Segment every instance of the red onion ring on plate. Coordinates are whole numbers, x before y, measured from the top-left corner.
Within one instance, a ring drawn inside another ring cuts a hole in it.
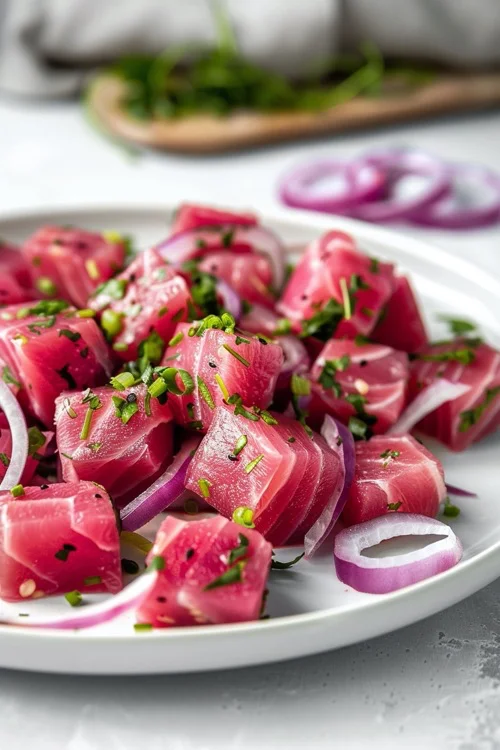
[[[217,227],[189,230],[174,235],[159,243],[155,248],[165,260],[175,266],[203,255],[209,251],[224,248],[230,251],[232,246],[248,246],[253,251],[267,256],[273,271],[273,285],[278,291],[282,288],[285,276],[285,249],[279,238],[270,230],[261,226],[246,226],[229,224]],[[226,240],[230,236],[230,243]]]
[[[442,198],[450,192],[451,186],[450,168],[438,159],[420,151],[408,149],[390,149],[368,153],[350,163],[348,168],[355,174],[364,167],[370,166],[385,170],[388,182],[389,195],[384,199],[358,205],[349,212],[351,216],[364,220],[374,222],[388,221],[412,217],[417,211],[421,211]],[[412,198],[406,198],[391,197],[392,187],[404,177],[409,175],[420,175],[428,178],[428,185],[425,191]]]
[[[469,229],[483,227],[497,222],[500,218],[500,176],[487,169],[477,166],[457,165],[449,168],[453,181],[453,189],[452,194],[419,209],[411,217],[411,222],[425,226],[446,229]],[[485,186],[491,189],[492,194],[489,200],[480,205],[468,205],[464,202],[460,192],[460,180],[466,181],[473,185]]]
[[[279,196],[282,202],[289,206],[330,213],[344,213],[362,203],[380,198],[384,193],[386,185],[386,178],[385,171],[376,165],[362,163],[356,168],[352,168],[345,162],[339,160],[323,159],[298,166],[284,175],[279,184]],[[338,194],[320,195],[315,191],[316,184],[324,178],[340,175],[345,184],[342,191]]]
[[[12,442],[12,452],[7,470],[0,484],[0,491],[9,490],[18,484],[24,471],[28,455],[28,434],[24,415],[16,397],[12,393],[8,386],[0,378],[0,408],[4,413],[8,423],[11,434]]]
[[[379,594],[388,593],[428,578],[445,571],[457,564],[462,557],[462,545],[451,528],[438,520],[419,515],[398,512],[378,517],[369,521],[346,528],[339,532],[334,541],[334,558],[337,575],[342,582],[361,592]],[[420,549],[406,553],[378,558],[362,555],[364,550],[394,537],[437,535],[445,537]]]
[[[313,525],[306,534],[304,542],[306,558],[310,558],[318,549],[331,532],[344,508],[348,498],[349,492],[355,474],[355,447],[352,433],[343,425],[329,415],[326,415],[321,429],[321,433],[330,448],[340,456],[342,470],[337,487],[333,489],[329,502]]]
[[[184,441],[180,450],[164,473],[136,498],[119,512],[123,531],[134,531],[140,528],[166,509],[180,497],[185,491],[184,483],[188,467],[201,440],[200,437],[192,436]]]
[[[407,433],[426,416],[448,401],[452,401],[463,395],[470,390],[470,386],[460,383],[455,383],[443,378],[435,381],[421,391],[417,396],[406,408],[400,416],[396,423],[392,425],[387,434],[395,435]]]
[[[446,489],[448,493],[455,496],[462,497],[474,498],[478,497],[477,493],[471,492],[462,488],[446,483]]]

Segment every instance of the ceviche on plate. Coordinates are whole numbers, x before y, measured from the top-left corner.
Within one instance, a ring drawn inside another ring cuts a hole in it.
[[[461,560],[462,546],[449,522],[460,512],[449,496],[473,496],[473,492],[447,484],[442,464],[424,443],[427,435],[453,451],[464,451],[500,425],[500,354],[483,339],[471,320],[448,319],[449,338],[430,342],[410,280],[389,262],[364,254],[351,235],[333,228],[306,246],[295,268],[288,265],[284,242],[253,215],[185,204],[179,210],[169,236],[137,253],[130,238],[112,231],[99,233],[68,226],[42,226],[19,247],[0,246],[0,598],[8,603],[64,595],[68,613],[55,616],[5,609],[3,624],[60,629],[90,628],[132,611],[136,630],[252,621],[266,616],[266,597],[273,570],[312,563],[315,554],[333,554],[331,573],[348,587],[370,594],[385,594],[445,571]],[[434,542],[400,554],[370,555],[364,551],[387,540],[431,535]],[[155,519],[160,526],[153,541],[140,532]],[[108,595],[91,604],[86,599],[95,593]]]

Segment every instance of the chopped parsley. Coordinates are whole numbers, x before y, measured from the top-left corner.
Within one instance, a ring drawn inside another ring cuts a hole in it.
[[[81,334],[77,332],[72,331],[69,329],[60,329],[58,333],[59,337],[63,336],[67,338],[71,341],[73,342],[77,342],[81,338]]]
[[[460,508],[457,506],[451,503],[449,497],[446,497],[444,506],[443,511],[443,515],[447,517],[457,517],[460,513]]]
[[[453,318],[445,315],[440,315],[439,318],[448,324],[451,333],[455,336],[465,336],[477,330],[477,325],[471,322],[466,320]]]
[[[378,274],[380,270],[380,261],[378,258],[374,257],[369,257],[370,263],[370,267],[369,269],[371,273]]]
[[[28,429],[28,455],[32,457],[37,457],[38,451],[46,444],[46,438],[37,426],[33,426]]]
[[[115,410],[115,415],[121,420],[123,424],[127,424],[132,417],[137,413],[139,409],[137,401],[132,402],[128,402],[127,400],[117,396],[112,396],[112,400]]]
[[[6,384],[10,384],[20,388],[21,384],[13,375],[11,370],[6,364],[2,369],[2,379]]]
[[[40,335],[40,329],[46,329],[50,328],[54,326],[56,322],[56,315],[51,315],[43,319],[34,322],[27,325],[28,330],[36,335]]]
[[[477,423],[487,409],[493,402],[500,393],[500,386],[495,386],[497,387],[487,389],[484,393],[484,398],[477,406],[472,409],[463,411],[460,413],[459,432],[465,432]]]
[[[276,326],[274,330],[274,335],[286,335],[292,332],[292,324],[290,320],[286,318],[282,318],[277,321]]]
[[[235,406],[234,411],[234,415],[240,415],[252,421],[259,421],[260,418],[259,415],[252,412],[246,409],[243,405],[241,396],[235,392],[227,401],[227,403]]]
[[[387,510],[390,511],[394,511],[394,512],[398,511],[401,506],[402,506],[402,502],[400,501],[398,501],[394,503],[388,503],[387,506]]]
[[[248,552],[249,543],[249,539],[244,534],[240,533],[239,536],[239,544],[234,548],[230,551],[228,558],[229,565],[232,565],[239,560],[247,556]]]
[[[0,454],[0,463],[2,463],[4,467],[8,467],[10,464],[10,459],[8,455],[6,453],[2,452]]]
[[[326,360],[323,368],[317,381],[326,389],[331,389],[337,398],[340,398],[342,392],[341,385],[337,382],[336,377],[337,372],[345,371],[349,366],[351,362],[349,355],[343,355],[342,357],[330,360]]]
[[[126,279],[113,278],[108,281],[98,286],[95,291],[94,296],[101,294],[103,294],[117,301],[122,299],[125,295],[128,283]]]
[[[475,354],[473,350],[470,346],[466,346],[457,349],[438,353],[419,354],[413,355],[412,359],[418,359],[423,361],[438,362],[458,362],[461,364],[468,365],[475,361]]]
[[[346,395],[345,400],[353,406],[356,412],[356,416],[350,416],[348,427],[356,439],[369,439],[373,434],[372,427],[377,421],[377,417],[367,413],[365,410],[365,405],[367,401],[366,397],[358,393],[354,393]]]
[[[286,562],[282,562],[277,560],[272,559],[271,564],[271,569],[280,570],[286,570],[290,568],[299,562],[303,558],[305,553],[302,553],[290,561]],[[274,556],[274,551],[273,554]]]
[[[400,451],[387,449],[382,453],[381,452],[380,457],[383,461],[382,466],[384,469],[387,468],[390,462],[400,456]]]
[[[58,370],[56,369],[55,371],[61,378],[65,380],[68,386],[69,390],[76,390],[77,386],[75,379],[69,371],[69,364],[67,364]]]

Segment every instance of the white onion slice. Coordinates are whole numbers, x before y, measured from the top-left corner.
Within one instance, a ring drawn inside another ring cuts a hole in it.
[[[359,591],[378,594],[387,593],[415,583],[445,571],[457,564],[462,556],[462,544],[449,526],[435,519],[416,514],[392,513],[344,529],[336,536],[334,544],[334,556],[337,575],[342,582]],[[438,535],[442,538],[422,548],[402,554],[376,558],[363,555],[362,551],[383,541],[404,536],[425,536]]]
[[[0,407],[3,411],[8,422],[12,438],[12,452],[9,465],[3,479],[0,484],[0,491],[9,490],[19,483],[23,473],[28,455],[28,434],[24,415],[16,397],[12,393],[8,386],[0,378]]]
[[[454,383],[444,378],[435,381],[421,391],[418,395],[409,405],[404,411],[395,424],[389,429],[387,434],[397,435],[407,433],[426,416],[447,402],[452,401],[462,396],[470,390],[470,386],[460,383]]]

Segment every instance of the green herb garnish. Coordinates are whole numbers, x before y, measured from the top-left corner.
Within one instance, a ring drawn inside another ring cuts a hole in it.
[[[120,418],[123,424],[127,424],[132,417],[137,413],[139,409],[137,401],[130,402],[120,397],[116,396],[112,396],[112,400],[115,410],[115,415]]]
[[[200,376],[197,376],[197,381],[198,387],[200,394],[207,405],[211,410],[215,409],[215,403],[213,399],[212,395],[208,387],[204,381]]]
[[[272,559],[271,564],[271,569],[280,570],[286,570],[290,568],[300,561],[303,558],[305,553],[301,553],[295,558],[288,562],[282,562]]]
[[[248,474],[252,472],[255,467],[264,459],[264,454],[259,454],[244,467],[244,471]]]
[[[459,432],[465,432],[477,423],[487,409],[493,402],[500,393],[500,386],[496,386],[496,387],[488,389],[484,393],[484,398],[477,406],[472,409],[463,411],[460,413]]]
[[[210,480],[204,479],[199,479],[197,483],[199,487],[200,491],[200,494],[205,498],[209,498],[210,496],[210,490],[211,482],[208,481]]]

